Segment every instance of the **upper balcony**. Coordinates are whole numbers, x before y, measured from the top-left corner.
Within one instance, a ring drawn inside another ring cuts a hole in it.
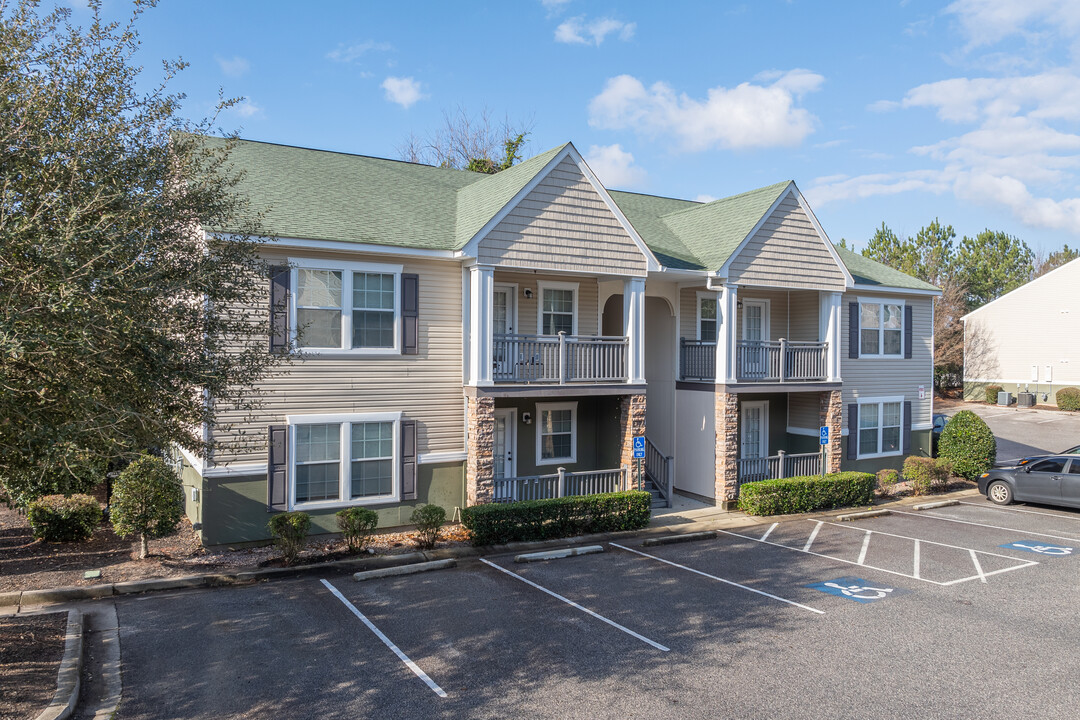
[[[754,341],[740,340],[736,342],[735,380],[740,383],[828,382],[828,342],[792,341],[782,338],[778,341]],[[680,349],[680,377],[685,380],[700,380],[713,382],[716,376],[716,342],[690,341],[682,338]]]
[[[537,383],[561,385],[579,383],[627,383],[627,359],[629,340],[626,336],[573,336],[561,331],[556,337],[535,335],[497,334],[493,336],[493,382],[498,383]]]

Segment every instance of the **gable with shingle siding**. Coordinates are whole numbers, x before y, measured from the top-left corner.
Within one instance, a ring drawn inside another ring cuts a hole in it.
[[[843,273],[809,218],[791,192],[785,196],[747,244],[731,262],[728,273],[729,282],[740,285],[753,285],[843,291],[846,283]]]
[[[492,266],[645,276],[647,271],[647,259],[607,204],[573,160],[567,156],[555,167],[478,243],[477,258],[479,263]]]

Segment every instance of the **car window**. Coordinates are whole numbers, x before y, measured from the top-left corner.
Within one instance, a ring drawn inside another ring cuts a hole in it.
[[[1069,470],[1069,474],[1073,474],[1080,475],[1080,459],[1072,459]]]
[[[1050,458],[1034,463],[1031,467],[1031,472],[1059,473],[1063,471],[1066,460],[1062,458]]]
[[[945,418],[934,418],[934,429],[941,429],[945,427],[946,422]]]
[[[1080,445],[1067,449],[1063,454],[1071,454],[1080,455]]]

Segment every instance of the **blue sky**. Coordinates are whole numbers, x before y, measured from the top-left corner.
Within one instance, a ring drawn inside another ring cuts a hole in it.
[[[201,118],[212,108],[219,89],[247,100],[221,118],[222,126],[251,139],[394,158],[409,132],[422,136],[441,125],[443,112],[460,107],[531,125],[530,155],[571,140],[608,187],[693,199],[722,197],[786,179],[795,179],[831,237],[862,245],[883,221],[899,233],[913,234],[936,217],[970,236],[988,227],[1018,235],[1039,251],[1076,243],[1080,225],[1080,3],[1075,0],[899,0],[609,3],[580,0],[528,0],[501,2],[320,2],[163,0],[139,24],[149,83],[163,58],[181,56],[192,64],[172,86],[188,95],[184,113]],[[114,0],[104,6],[107,17],[123,17],[130,5]]]

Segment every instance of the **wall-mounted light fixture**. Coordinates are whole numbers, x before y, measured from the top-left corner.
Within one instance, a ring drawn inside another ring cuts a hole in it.
[[[532,421],[532,417],[530,412],[523,412],[521,415],[522,422],[527,425],[530,425]]]
[[[533,296],[533,289],[527,287],[523,289],[523,294],[526,299],[531,299]]]

